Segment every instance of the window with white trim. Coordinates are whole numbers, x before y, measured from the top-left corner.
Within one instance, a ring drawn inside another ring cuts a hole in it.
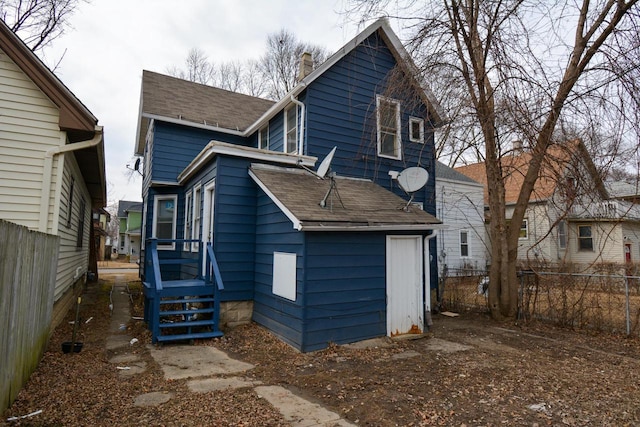
[[[191,239],[193,232],[193,201],[192,192],[188,191],[185,196],[185,218],[184,235],[184,239]],[[191,249],[191,244],[186,242],[185,242],[183,246],[183,250],[188,251]]]
[[[259,130],[258,137],[258,148],[268,150],[269,148],[269,127],[268,125]]]
[[[377,96],[376,100],[377,104],[377,152],[379,157],[386,157],[394,159],[401,159],[401,140],[400,131],[401,127],[400,108],[400,102],[393,99]]]
[[[298,144],[297,117],[298,113],[296,104],[293,104],[285,110],[284,125],[285,140],[284,149],[284,153],[293,153],[297,152]]]
[[[559,221],[557,225],[558,240],[558,244],[560,249],[566,249],[567,245],[567,236],[566,229],[567,231],[566,221]]]
[[[520,240],[524,240],[528,239],[528,221],[527,219],[523,219],[523,221],[522,221],[519,233],[519,238]]]
[[[469,233],[467,230],[460,230],[460,235],[459,233],[460,241],[460,256],[464,258],[465,257],[469,257],[470,255]]]
[[[424,143],[424,120],[419,118],[413,117],[409,117],[409,141],[419,143]]]
[[[201,199],[202,191],[201,186],[199,183],[194,189],[193,204],[193,224],[192,239],[199,239],[200,232],[201,216]],[[192,245],[192,252],[197,252],[199,249],[199,243],[195,242]]]
[[[176,239],[176,225],[177,211],[176,207],[177,203],[177,195],[156,195],[154,201],[154,206],[152,230],[152,237],[159,239]],[[175,243],[158,243],[158,249],[171,250],[175,250]]]
[[[591,225],[578,225],[578,247],[580,251],[593,251],[594,246],[593,243],[592,229]]]

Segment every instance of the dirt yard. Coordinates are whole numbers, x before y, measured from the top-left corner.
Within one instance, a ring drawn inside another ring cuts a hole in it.
[[[264,384],[283,386],[338,413],[352,424],[372,426],[496,426],[501,425],[640,426],[640,340],[602,334],[596,335],[537,325],[524,328],[508,323],[495,323],[482,314],[466,312],[455,318],[435,315],[432,331],[423,339],[390,343],[388,347],[358,349],[336,346],[309,354],[298,353],[255,324],[230,330],[222,339],[194,343],[216,346],[235,358],[257,365],[247,376]],[[188,392],[186,380],[166,381],[145,347],[151,340],[141,321],[131,321],[128,332],[140,340],[137,351],[147,363],[146,372],[123,379],[108,361],[111,355],[104,348],[109,324],[109,282],[99,285],[90,285],[82,304],[80,336],[85,348],[78,354],[63,354],[59,346],[71,336],[71,316],[54,332],[48,349],[39,367],[10,409],[4,412],[0,425],[159,425],[270,426],[287,425],[280,414],[250,388],[202,394]],[[136,395],[152,391],[175,392],[173,400],[154,408],[142,408],[132,405]],[[25,415],[39,410],[43,412],[20,421],[7,422],[8,417]],[[139,315],[140,306],[136,303],[134,315]]]

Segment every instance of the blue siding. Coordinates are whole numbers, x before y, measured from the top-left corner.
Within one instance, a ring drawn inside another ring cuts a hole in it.
[[[260,189],[259,191],[257,209],[256,237],[255,280],[254,311],[253,317],[256,322],[268,328],[284,340],[298,349],[302,348],[303,342],[303,332],[302,324],[304,301],[303,295],[304,277],[303,261],[304,251],[304,234],[294,230],[291,222],[271,201]],[[280,252],[295,253],[297,257],[297,296],[295,302],[273,294],[272,290],[273,272],[273,255],[276,251]]]
[[[386,335],[386,293],[385,264],[386,238],[384,233],[316,233],[306,232],[305,299],[306,311],[304,320],[305,333],[302,351],[312,351],[326,347],[330,343],[346,343]]]

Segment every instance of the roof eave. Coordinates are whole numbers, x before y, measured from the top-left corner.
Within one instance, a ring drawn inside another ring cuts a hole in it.
[[[330,225],[319,224],[315,225],[306,225],[302,221],[300,230],[303,231],[381,231],[420,231],[439,230],[448,228],[444,224],[440,223],[416,224],[381,224],[359,225]]]

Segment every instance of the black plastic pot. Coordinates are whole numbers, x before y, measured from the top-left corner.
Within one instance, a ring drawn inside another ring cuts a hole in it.
[[[78,353],[82,350],[83,346],[83,342],[74,342],[76,343],[68,342],[63,342],[62,345],[62,351],[65,353],[70,353],[73,346],[73,351],[74,353]]]

